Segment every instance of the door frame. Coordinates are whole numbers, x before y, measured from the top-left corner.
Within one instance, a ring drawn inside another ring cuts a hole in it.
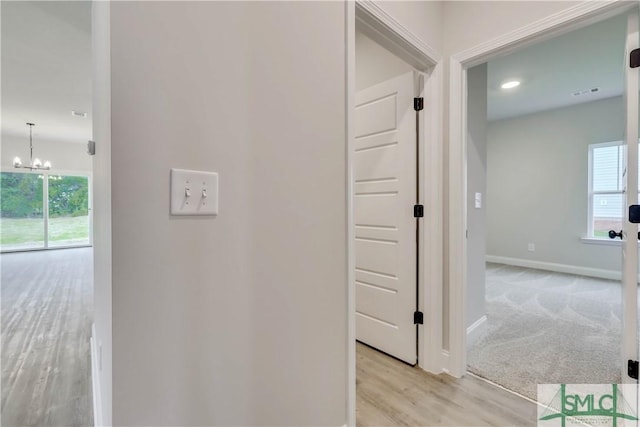
[[[442,97],[443,75],[440,55],[430,46],[388,14],[372,0],[359,0],[355,2],[345,2],[346,14],[346,74],[347,78],[346,107],[347,211],[347,277],[348,281],[347,292],[347,425],[356,426],[356,334],[355,273],[354,180],[353,153],[355,141],[355,38],[356,28],[419,71],[425,74],[423,94],[425,105],[420,122],[420,182],[420,199],[425,206],[425,214],[419,236],[420,255],[418,261],[419,270],[418,285],[419,297],[418,308],[425,313],[424,326],[418,328],[419,366],[428,371],[437,373],[442,372],[441,350],[442,344],[442,202],[443,153],[441,132],[442,114]]]
[[[466,240],[467,218],[467,190],[466,186],[467,168],[467,70],[472,67],[531,45],[569,32],[629,11],[638,6],[638,2],[625,2],[617,0],[609,0],[600,2],[584,2],[499,37],[452,55],[449,59],[449,153],[448,166],[449,196],[448,213],[449,221],[448,234],[449,248],[446,268],[449,279],[449,350],[448,371],[452,376],[461,377],[466,373],[466,301],[467,279],[467,244]]]
[[[111,243],[112,233],[111,184],[112,180],[111,159],[111,39],[110,1],[92,0],[92,20],[91,24],[92,44],[92,86],[93,139],[96,143],[96,152],[93,158],[93,211],[93,239],[94,267],[93,278],[94,300],[94,319],[91,336],[91,370],[94,422],[94,426],[112,425],[112,247]]]

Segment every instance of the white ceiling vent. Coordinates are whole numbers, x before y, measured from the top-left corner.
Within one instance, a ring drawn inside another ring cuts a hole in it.
[[[580,96],[588,95],[590,94],[594,94],[600,91],[600,88],[596,87],[595,88],[587,89],[571,92],[571,95],[575,97]]]

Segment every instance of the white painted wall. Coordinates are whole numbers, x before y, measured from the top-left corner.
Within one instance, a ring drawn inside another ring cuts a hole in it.
[[[69,172],[73,171],[84,172],[90,172],[92,169],[92,158],[87,153],[87,147],[85,144],[40,140],[34,139],[34,157],[40,158],[42,161],[49,160],[53,166],[52,172],[61,171]],[[4,170],[13,168],[13,158],[18,155],[24,164],[28,164],[29,160],[29,148],[28,133],[25,137],[3,136],[0,146],[0,165]]]
[[[374,2],[382,9],[437,52],[442,52],[443,48],[443,8],[447,1],[413,1],[393,0],[381,1],[375,0]]]
[[[360,32],[356,31],[356,90],[361,90],[408,72],[414,68],[365,35]]]
[[[624,129],[624,116],[622,98],[617,97],[571,107],[548,111],[512,119],[491,122],[488,129],[487,170],[487,255],[547,262],[582,267],[619,271],[621,264],[621,247],[586,244],[579,239],[587,234],[588,182],[588,144],[622,140]],[[535,253],[527,250],[527,243],[535,243]]]
[[[468,209],[467,214],[468,237],[467,242],[467,274],[468,278],[467,293],[467,327],[471,326],[486,314],[485,305],[485,267],[486,233],[486,211],[485,206],[486,200],[482,200],[482,208],[475,208],[475,193],[480,193],[482,198],[486,198],[487,140],[487,63],[471,68],[468,72],[468,109],[467,166],[467,187],[468,191],[467,202]]]
[[[344,425],[346,418],[347,306],[345,116],[345,5],[337,2],[236,2],[112,2],[111,7],[113,314],[113,425]],[[220,175],[220,214],[214,218],[173,218],[169,216],[169,169],[173,167],[218,171]]]

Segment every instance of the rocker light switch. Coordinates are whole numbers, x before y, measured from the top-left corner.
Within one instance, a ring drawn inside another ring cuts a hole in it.
[[[206,172],[171,168],[170,198],[171,202],[170,211],[171,215],[218,215],[218,174],[214,172]]]

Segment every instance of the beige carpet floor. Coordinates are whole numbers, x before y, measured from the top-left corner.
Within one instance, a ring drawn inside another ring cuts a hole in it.
[[[487,328],[483,336],[468,349],[468,370],[480,376],[533,399],[537,398],[537,384],[558,383],[587,383],[608,384],[621,381],[619,366],[621,338],[621,287],[619,282],[488,263],[487,268],[486,296]]]

